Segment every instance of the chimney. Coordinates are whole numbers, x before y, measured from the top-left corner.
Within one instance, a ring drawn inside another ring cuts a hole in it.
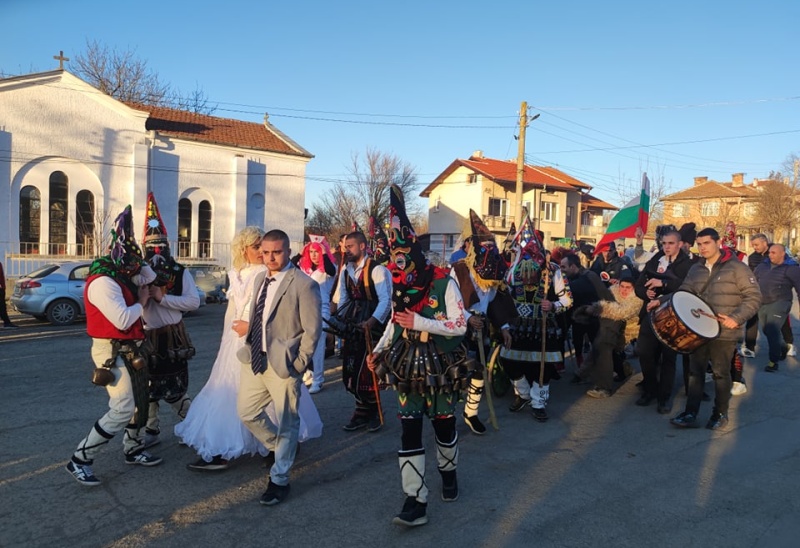
[[[740,187],[744,186],[744,173],[735,173],[733,174],[732,175],[732,186],[735,187]]]
[[[483,158],[483,154],[482,150],[475,150],[472,154],[472,158],[479,159]]]
[[[694,186],[698,186],[704,184],[708,182],[708,178],[707,176],[704,176],[700,177],[694,177]]]

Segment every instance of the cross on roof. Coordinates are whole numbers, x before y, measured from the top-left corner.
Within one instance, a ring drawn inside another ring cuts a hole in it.
[[[71,59],[64,57],[63,53],[65,52],[61,51],[60,51],[58,56],[53,56],[54,59],[59,61],[59,69],[62,70],[64,69],[64,61],[68,61]]]

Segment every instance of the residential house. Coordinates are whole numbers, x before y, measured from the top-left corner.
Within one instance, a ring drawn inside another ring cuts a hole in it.
[[[766,179],[754,179],[751,184],[744,183],[744,173],[733,173],[731,181],[723,182],[712,180],[705,176],[695,177],[693,187],[662,197],[664,218],[664,224],[673,224],[678,227],[687,222],[695,222],[699,229],[710,226],[721,232],[728,221],[733,221],[737,225],[738,247],[742,252],[751,250],[750,237],[758,233],[768,233],[759,214],[759,202],[763,192],[768,192],[771,185],[782,183]],[[796,229],[789,239],[796,239]]]
[[[277,226],[286,231],[297,248],[303,239],[305,188],[305,167],[313,156],[269,123],[253,123],[152,106],[126,104],[109,97],[63,69],[0,80],[0,252],[8,276],[20,276],[44,262],[91,257],[104,252],[113,219],[128,204],[132,205],[136,230],[143,229],[147,192],[153,191],[176,256],[183,262],[215,263],[225,267],[230,266],[229,245],[237,231],[248,224],[269,228]]]
[[[480,214],[487,227],[503,240],[519,213],[515,198],[517,167],[516,161],[485,158],[479,150],[469,158],[455,160],[422,191],[421,196],[429,199],[429,219],[430,249],[446,258],[459,246],[462,233],[467,229],[470,208]],[[590,195],[591,186],[553,167],[524,165],[522,206],[526,208],[536,227],[545,233],[545,246],[550,247],[564,243],[573,237],[591,243],[598,241],[604,233],[603,212],[619,208]]]

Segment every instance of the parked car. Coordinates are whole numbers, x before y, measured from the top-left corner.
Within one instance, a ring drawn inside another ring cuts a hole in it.
[[[227,272],[224,267],[217,265],[197,265],[193,264],[186,267],[192,275],[198,289],[205,292],[205,298],[201,297],[201,307],[205,302],[216,303],[222,303],[227,301],[225,293],[228,286]]]
[[[91,262],[67,262],[59,264],[49,264],[17,280],[10,301],[11,305],[20,313],[29,314],[42,321],[48,321],[55,325],[70,325],[80,316],[85,315],[83,293]]]

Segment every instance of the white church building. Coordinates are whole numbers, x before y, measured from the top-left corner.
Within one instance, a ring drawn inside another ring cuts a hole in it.
[[[0,79],[0,253],[7,277],[18,277],[47,262],[85,259],[104,254],[113,220],[128,205],[132,205],[137,241],[142,237],[147,193],[154,192],[175,256],[182,262],[230,266],[230,243],[237,231],[247,225],[282,229],[291,237],[293,250],[299,250],[304,235],[305,169],[312,155],[265,120],[264,125],[167,108],[126,104],[111,98],[63,69],[53,71]]]

